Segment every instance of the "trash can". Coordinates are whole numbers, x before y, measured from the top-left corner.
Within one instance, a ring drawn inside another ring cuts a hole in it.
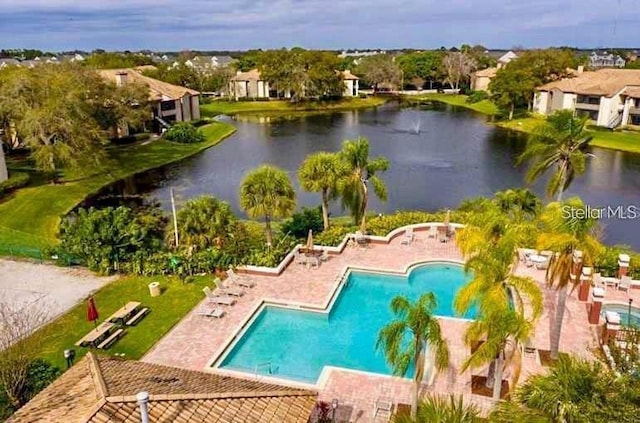
[[[153,282],[148,285],[150,294],[153,297],[159,296],[161,293],[160,289],[159,282]]]

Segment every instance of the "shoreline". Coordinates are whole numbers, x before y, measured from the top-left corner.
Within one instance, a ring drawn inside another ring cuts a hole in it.
[[[593,138],[589,145],[599,148],[636,154],[640,154],[640,132],[628,131],[616,131],[587,129]],[[422,101],[434,101],[468,109],[487,116],[493,117],[497,116],[498,111],[494,104],[487,100],[476,103],[466,103],[466,96],[455,94],[423,94],[425,95],[408,96],[404,96],[403,100],[413,103],[418,103]],[[534,126],[544,121],[544,116],[533,116],[522,118],[515,118],[510,121],[493,121],[487,123],[497,127],[530,134]]]

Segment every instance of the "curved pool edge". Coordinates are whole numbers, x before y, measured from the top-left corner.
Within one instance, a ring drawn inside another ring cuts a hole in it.
[[[250,328],[263,310],[267,307],[276,307],[285,309],[323,314],[330,314],[343,289],[348,284],[344,283],[352,272],[363,272],[379,274],[386,274],[408,278],[413,271],[421,266],[442,264],[453,265],[464,268],[464,261],[452,259],[426,259],[410,263],[401,271],[360,266],[347,266],[339,275],[330,293],[329,299],[319,306],[314,304],[287,301],[266,298],[261,300],[240,323],[239,327],[222,345],[207,362],[204,371],[253,380],[266,381],[279,384],[286,384],[307,389],[322,389],[326,383],[332,371],[343,371],[380,377],[398,378],[395,376],[335,366],[324,366],[315,383],[308,383],[291,379],[281,378],[259,374],[253,374],[243,371],[220,367],[223,362]],[[435,316],[439,319],[467,322],[472,319],[448,316]]]

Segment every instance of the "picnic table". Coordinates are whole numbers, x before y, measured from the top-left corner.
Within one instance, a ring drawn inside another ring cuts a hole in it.
[[[107,320],[107,321],[118,324],[123,327],[128,317],[134,314],[141,304],[140,302],[130,301],[124,306],[112,314]]]
[[[82,338],[74,345],[79,346],[84,346],[88,344],[93,347],[97,347],[101,340],[110,333],[112,329],[116,326],[115,324],[107,321],[105,321],[87,334]]]

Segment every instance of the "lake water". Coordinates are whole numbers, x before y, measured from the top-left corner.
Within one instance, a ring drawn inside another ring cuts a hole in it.
[[[165,209],[169,207],[169,187],[173,187],[179,203],[202,194],[210,194],[229,202],[239,215],[238,200],[239,185],[247,172],[264,163],[270,163],[289,171],[298,192],[298,206],[314,206],[319,204],[319,194],[300,192],[295,171],[308,154],[318,151],[339,151],[344,140],[364,136],[370,140],[372,156],[383,155],[391,161],[391,168],[382,175],[388,187],[388,201],[384,204],[373,198],[370,203],[370,209],[384,214],[401,209],[433,210],[456,207],[463,199],[479,196],[489,196],[501,189],[524,186],[524,167],[516,167],[515,160],[524,147],[526,136],[488,125],[485,117],[466,110],[440,105],[423,107],[419,109],[386,105],[376,109],[350,111],[283,118],[233,117],[237,132],[221,144],[185,161],[125,184],[128,192],[144,192],[156,197]],[[576,179],[565,196],[578,195],[591,206],[638,205],[638,218],[633,220],[609,219],[603,222],[605,242],[630,245],[640,251],[640,155],[593,148],[594,158],[590,159],[587,172]],[[539,194],[544,195],[544,182],[531,187]],[[335,214],[343,213],[336,204],[331,211]]]

